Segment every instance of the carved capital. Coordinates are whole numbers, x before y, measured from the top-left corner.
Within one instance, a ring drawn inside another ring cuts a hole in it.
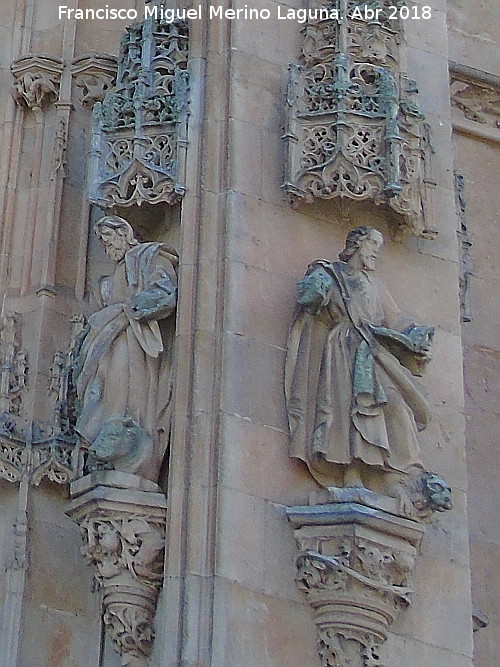
[[[80,56],[73,61],[71,69],[76,86],[81,90],[80,103],[84,108],[92,110],[96,102],[102,102],[106,94],[112,87],[115,83],[118,65],[116,57],[107,54],[93,53]]]
[[[83,541],[82,552],[86,563],[93,567],[95,579],[103,594],[103,617],[106,628],[116,650],[121,656],[123,665],[147,665],[154,641],[154,619],[158,593],[163,581],[163,555],[165,543],[166,500],[156,484],[130,474],[109,471],[93,473],[72,483],[71,488],[72,499],[67,513],[80,527]]]
[[[63,61],[56,57],[44,55],[33,55],[29,54],[14,60],[11,65],[11,70],[16,80],[12,90],[15,101],[22,107],[32,110],[41,110],[49,103],[58,99],[60,79],[63,68]]]
[[[389,626],[410,603],[412,592],[412,574],[417,560],[419,544],[425,529],[420,523],[359,504],[342,502],[323,505],[288,507],[287,515],[295,529],[294,533],[298,546],[296,583],[312,608],[317,629],[317,648],[323,667],[380,667],[379,647],[387,638]]]

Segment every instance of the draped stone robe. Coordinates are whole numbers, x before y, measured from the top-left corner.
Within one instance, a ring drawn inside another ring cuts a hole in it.
[[[314,477],[325,486],[331,485],[332,466],[347,466],[357,460],[386,470],[405,471],[414,466],[422,466],[416,430],[425,428],[430,414],[429,407],[408,370],[389,352],[376,341],[368,325],[382,326],[401,330],[402,316],[392,297],[372,272],[354,269],[344,262],[329,263],[323,259],[311,264],[305,278],[299,285],[299,304],[289,337],[285,379],[287,407],[291,434],[291,455],[305,461]]]
[[[89,444],[93,443],[104,425],[109,419],[132,418],[153,439],[156,462],[161,461],[168,437],[160,432],[166,431],[171,394],[170,385],[170,350],[164,350],[165,346],[158,322],[171,314],[176,306],[177,282],[174,266],[179,258],[160,243],[144,243],[133,247],[117,265],[113,275],[101,279],[100,286],[101,309],[88,318],[87,331],[79,353],[75,370],[76,388],[81,409],[76,426],[78,433]],[[136,306],[138,297],[147,298],[153,306],[147,316],[136,320]]]

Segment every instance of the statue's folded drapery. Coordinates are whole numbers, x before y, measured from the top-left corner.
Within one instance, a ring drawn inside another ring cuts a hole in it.
[[[332,465],[348,465],[356,461],[394,471],[405,471],[414,466],[422,466],[416,431],[425,427],[430,415],[429,407],[408,370],[400,364],[397,358],[377,341],[371,327],[381,326],[401,331],[403,327],[402,315],[387,290],[371,272],[355,269],[344,262],[330,262],[319,260],[311,264],[305,278],[299,285],[299,305],[290,333],[285,379],[287,406],[291,435],[291,455],[306,462],[313,475],[320,483],[328,485]]]
[[[159,243],[143,243],[131,248],[117,265],[114,274],[101,280],[100,291],[102,309],[93,314],[88,320],[87,331],[80,350],[74,376],[81,409],[75,428],[86,443],[93,443],[107,420],[131,417],[153,440],[159,457],[166,442],[166,436],[161,443],[160,433],[166,429],[171,395],[170,382],[170,350],[165,350],[159,321],[165,318],[175,309],[177,280],[174,268],[178,259],[175,253]]]

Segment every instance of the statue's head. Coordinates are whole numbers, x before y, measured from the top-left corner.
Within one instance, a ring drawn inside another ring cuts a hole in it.
[[[122,260],[127,252],[131,248],[139,244],[134,236],[134,232],[131,226],[125,219],[115,215],[110,215],[102,217],[95,225],[95,232],[98,236],[102,244],[107,255],[113,260],[118,262]]]
[[[357,267],[368,271],[375,271],[376,258],[383,244],[383,238],[381,233],[377,230],[368,226],[360,226],[351,230],[347,236],[344,249],[339,255],[339,259],[344,262],[357,265]]]

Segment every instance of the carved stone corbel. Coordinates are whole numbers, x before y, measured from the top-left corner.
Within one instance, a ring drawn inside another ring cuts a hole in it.
[[[485,82],[476,80],[470,77],[456,73],[452,73],[451,84],[451,100],[452,106],[459,110],[465,119],[497,129],[500,128],[500,92],[499,88]]]
[[[387,512],[375,503],[370,506],[364,498],[365,505],[358,502],[338,502],[321,505],[289,507],[287,513],[300,551],[296,559],[297,574],[295,578],[297,585],[305,594],[308,602],[312,608],[317,629],[317,648],[323,667],[381,667],[379,648],[387,638],[389,626],[411,602],[412,586],[412,575],[416,562],[420,541],[426,529],[421,523]],[[387,503],[390,499],[379,497],[381,503]]]
[[[479,137],[491,141],[500,142],[500,77],[486,73],[452,62],[450,66],[450,98],[452,110],[452,117],[453,127],[456,132]]]
[[[117,71],[117,58],[107,54],[94,53],[82,55],[76,58],[73,62],[71,68],[75,84],[82,92],[80,99],[80,104],[87,109],[93,109],[96,102],[102,102],[107,92],[111,89],[115,82]]]
[[[49,103],[57,100],[59,93],[59,85],[64,63],[61,59],[43,54],[35,55],[30,54],[18,58],[11,63],[11,70],[17,82],[13,86],[13,96],[19,106],[32,110],[42,110]]]
[[[136,476],[116,471],[102,471],[93,473],[71,483],[71,501],[67,513],[80,527],[83,540],[82,553],[86,562],[93,567],[95,580],[102,593],[102,606],[103,622],[116,650],[121,656],[122,666],[144,667],[148,666],[154,640],[154,620],[158,593],[163,581],[163,555],[165,543],[166,498],[155,483]]]

